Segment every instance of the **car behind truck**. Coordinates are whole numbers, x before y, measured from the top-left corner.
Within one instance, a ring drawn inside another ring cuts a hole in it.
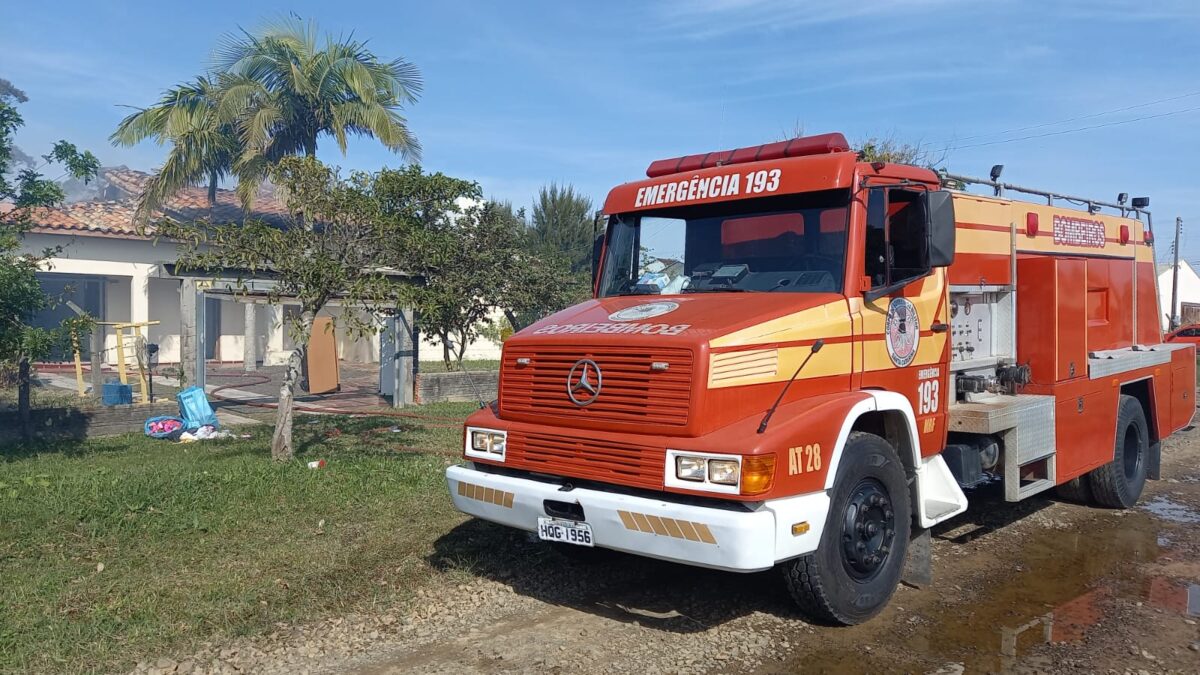
[[[504,345],[498,400],[466,420],[463,463],[446,471],[455,507],[473,516],[532,532],[563,547],[600,547],[693,565],[745,573],[779,567],[794,600],[814,621],[858,624],[882,610],[899,582],[912,542],[928,545],[928,529],[967,510],[966,489],[995,478],[1012,502],[1055,488],[1065,496],[1104,507],[1129,508],[1158,472],[1161,439],[1189,423],[1195,410],[1195,350],[1191,344],[1163,342],[1147,199],[1084,200],[1002,184],[996,169],[988,180],[948,176],[909,165],[861,161],[840,133],[652,162],[646,179],[617,186],[604,203],[608,226],[595,247],[593,299],[554,314],[512,336]],[[1008,198],[1018,190],[1042,203]],[[979,184],[993,194],[970,193]]]

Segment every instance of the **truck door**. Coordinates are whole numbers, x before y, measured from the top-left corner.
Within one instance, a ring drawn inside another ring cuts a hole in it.
[[[945,443],[948,402],[954,400],[948,389],[948,288],[946,268],[929,268],[925,229],[928,222],[921,190],[891,187],[868,189],[864,250],[863,275],[877,292],[887,289],[887,293],[878,297],[865,293],[859,306],[861,331],[855,336],[860,357],[854,360],[862,366],[859,381],[862,388],[881,389],[901,393],[909,399],[916,419],[922,455],[927,456],[941,451]]]

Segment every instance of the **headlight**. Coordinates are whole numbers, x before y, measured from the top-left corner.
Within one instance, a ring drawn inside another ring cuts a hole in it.
[[[704,481],[706,473],[706,467],[707,459],[700,457],[676,456],[676,477],[682,480],[693,481]]]
[[[737,485],[739,476],[739,462],[735,460],[728,460],[712,459],[708,461],[708,480],[713,483],[725,485]]]
[[[469,428],[468,435],[466,454],[470,456],[503,461],[506,448],[506,432],[483,429]]]

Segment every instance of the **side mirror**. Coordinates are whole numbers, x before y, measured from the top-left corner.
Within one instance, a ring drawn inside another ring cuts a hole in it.
[[[929,241],[928,250],[930,267],[946,267],[953,263],[955,251],[956,233],[954,210],[951,193],[947,191],[935,191],[925,193],[927,201],[926,211],[929,219],[928,232]]]
[[[605,234],[600,232],[595,238],[593,243],[592,260],[592,285],[595,289],[604,247]]]

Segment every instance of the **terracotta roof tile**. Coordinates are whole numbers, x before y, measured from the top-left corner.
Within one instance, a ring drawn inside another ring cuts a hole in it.
[[[72,232],[97,236],[134,237],[142,238],[134,224],[137,200],[151,175],[123,167],[102,169],[100,179],[122,196],[115,200],[98,200],[77,202],[50,209],[38,209],[33,212],[33,231],[49,233]],[[152,223],[166,216],[178,220],[210,219],[216,223],[241,222],[245,215],[236,194],[229,190],[218,190],[216,203],[210,212],[206,188],[188,187],[169,199],[152,217]],[[273,190],[261,190],[253,205],[251,217],[281,224],[286,221],[288,214],[285,206],[274,194]]]

